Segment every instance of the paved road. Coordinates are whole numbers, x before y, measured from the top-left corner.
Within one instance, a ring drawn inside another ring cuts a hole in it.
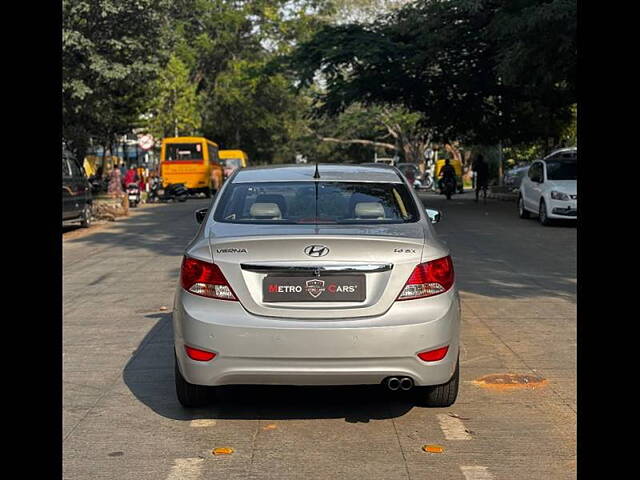
[[[64,383],[63,394],[64,478],[133,480],[266,479],[573,479],[576,473],[576,228],[570,224],[544,228],[534,220],[518,220],[513,203],[490,200],[476,205],[468,193],[448,201],[431,193],[423,196],[426,205],[442,209],[445,215],[436,230],[452,249],[463,305],[461,368],[462,383],[458,401],[451,408],[429,409],[415,407],[404,398],[386,396],[370,387],[312,388],[229,388],[218,405],[188,413],[179,406],[174,393],[170,314],[183,247],[197,231],[192,211],[207,204],[205,200],[191,200],[184,204],[152,206],[134,211],[132,218],[102,227],[91,234],[64,234]],[[486,375],[507,373],[530,375],[526,388],[487,387],[474,382]],[[212,456],[211,449],[228,446],[236,450],[231,456]],[[444,453],[426,453],[420,448],[427,443],[444,446]],[[532,389],[536,376],[546,379]]]

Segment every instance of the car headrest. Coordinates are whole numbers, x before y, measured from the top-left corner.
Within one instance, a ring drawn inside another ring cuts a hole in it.
[[[377,202],[360,202],[355,204],[355,214],[356,218],[385,218],[385,213],[384,208],[381,203]]]
[[[276,203],[254,203],[250,208],[250,216],[255,218],[268,219],[281,219],[282,217],[281,211],[279,207]]]
[[[287,204],[284,196],[280,194],[261,194],[257,196],[255,203],[273,203],[277,204],[282,214],[286,215],[287,209]]]

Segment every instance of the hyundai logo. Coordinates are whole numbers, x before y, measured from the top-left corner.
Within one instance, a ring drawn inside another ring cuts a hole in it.
[[[326,256],[329,252],[329,248],[323,245],[309,245],[311,246],[307,246],[304,250],[304,253],[312,257],[319,257]]]

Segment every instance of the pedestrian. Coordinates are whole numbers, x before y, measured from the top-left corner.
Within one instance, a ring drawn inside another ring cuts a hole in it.
[[[125,175],[127,170],[124,162],[123,161],[120,165],[119,170],[120,170],[121,178],[124,178]]]
[[[108,191],[109,195],[114,196],[120,196],[123,194],[121,174],[120,170],[114,167],[110,174],[110,179],[108,187]]]
[[[216,192],[218,191],[221,186],[223,182],[222,173],[221,174],[221,169],[216,169],[212,168],[210,172],[211,183],[212,189]]]
[[[489,173],[488,168],[488,164],[485,162],[482,154],[478,154],[473,164],[472,169],[475,174],[476,179],[475,182],[475,202],[478,202],[480,189],[484,190],[483,191],[483,196],[486,204],[487,189],[488,185],[488,177]]]

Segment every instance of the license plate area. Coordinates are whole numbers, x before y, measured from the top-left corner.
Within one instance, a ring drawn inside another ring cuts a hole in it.
[[[357,275],[342,275],[304,276],[267,275],[263,280],[263,302],[363,302],[366,298],[366,277],[362,274]]]

